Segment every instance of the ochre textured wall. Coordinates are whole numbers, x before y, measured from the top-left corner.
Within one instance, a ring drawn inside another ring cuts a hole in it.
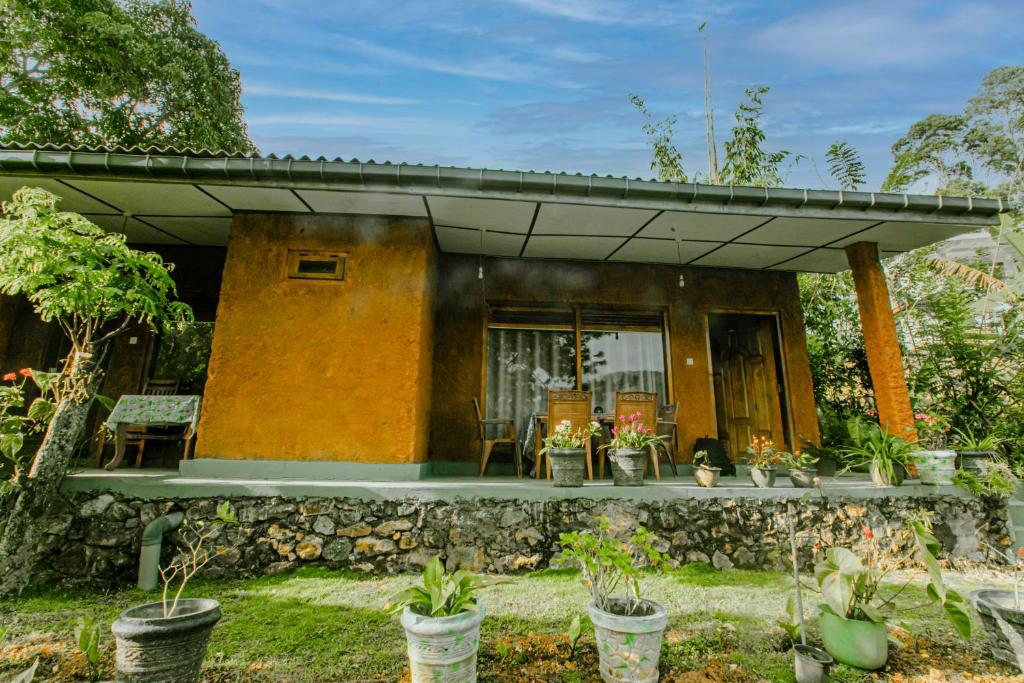
[[[684,458],[689,459],[695,438],[717,435],[707,332],[708,312],[778,312],[794,434],[797,445],[820,440],[796,276],[790,273],[669,267],[650,265],[504,259],[484,260],[485,279],[477,280],[478,258],[441,254],[436,308],[434,373],[430,449],[431,460],[475,460],[479,445],[471,400],[482,392],[485,312],[485,302],[532,303],[668,307],[671,368],[674,399],[679,402],[680,447]],[[685,288],[678,287],[679,272],[685,273]],[[693,358],[693,366],[686,365],[686,358]]]
[[[196,452],[198,457],[281,460],[312,460],[408,463],[426,459],[431,375],[435,248],[428,222],[415,219],[386,219],[365,217],[239,214],[233,220],[224,272]],[[348,255],[345,282],[285,279],[287,249],[347,251]]]

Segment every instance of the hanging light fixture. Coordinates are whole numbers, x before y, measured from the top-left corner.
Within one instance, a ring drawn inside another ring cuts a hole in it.
[[[681,251],[681,247],[679,239],[677,237],[676,241],[677,251],[677,260],[680,266],[682,266]],[[680,272],[678,278],[678,285],[681,289],[685,287],[685,277],[683,272]]]
[[[482,262],[483,252],[484,235],[484,231],[482,228],[480,231],[480,242],[478,256],[479,254],[478,277],[479,281],[484,279],[484,274]]]

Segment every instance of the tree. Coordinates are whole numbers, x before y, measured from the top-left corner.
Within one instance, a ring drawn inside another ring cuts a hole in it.
[[[855,191],[866,182],[864,165],[857,150],[845,141],[836,141],[826,150],[826,159],[828,163],[830,175],[839,183],[841,189]]]
[[[929,177],[937,177],[937,193],[944,193],[956,184],[961,184],[973,178],[973,169],[963,157],[963,139],[968,127],[967,118],[962,115],[933,114],[911,125],[907,134],[899,139],[892,147],[894,164],[882,186],[882,191],[904,191],[916,182]]]
[[[0,0],[0,141],[134,146],[172,146],[248,152],[254,149],[246,133],[240,97],[239,73],[233,69],[219,45],[196,29],[189,2],[179,0]]]
[[[645,120],[641,130],[647,135],[652,152],[651,170],[657,171],[658,180],[684,183],[689,181],[682,165],[682,155],[675,146],[673,142],[674,129],[677,119],[674,115],[657,122],[653,121],[644,101],[639,95],[630,95],[630,101],[643,116]]]
[[[769,92],[768,86],[757,86],[744,91],[748,101],[740,104],[735,115],[736,124],[731,132],[731,138],[725,142],[726,160],[721,172],[722,184],[743,185],[750,185],[762,187],[774,187],[782,184],[779,166],[789,155],[789,151],[766,152],[763,147],[766,137],[760,123],[763,107],[762,97]]]
[[[56,321],[70,339],[72,347],[55,382],[55,408],[44,437],[27,473],[20,475],[10,513],[0,539],[0,595],[23,589],[31,582],[42,533],[32,521],[41,517],[52,503],[81,438],[90,406],[100,381],[107,342],[133,324],[179,326],[193,320],[190,307],[173,299],[177,291],[168,265],[157,254],[137,251],[126,246],[124,235],[107,233],[78,214],[57,210],[58,197],[38,188],[21,188],[4,207],[4,216],[0,221],[0,294],[25,295],[43,321]]]

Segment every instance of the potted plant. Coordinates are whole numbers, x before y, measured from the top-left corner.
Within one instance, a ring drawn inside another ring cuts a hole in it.
[[[918,411],[915,415],[915,425],[918,435],[917,444],[920,448],[912,453],[912,459],[921,483],[932,485],[952,485],[955,472],[956,452],[945,448],[948,436],[949,426],[948,422],[937,416]]]
[[[202,545],[214,534],[216,525],[237,525],[237,517],[226,500],[217,509],[217,517],[210,525],[184,520],[181,535],[186,545],[186,553],[177,556],[168,566],[159,568],[163,583],[162,600],[124,610],[111,627],[116,643],[115,667],[119,683],[139,683],[157,681],[173,681],[177,683],[195,683],[199,681],[203,661],[212,630],[221,617],[220,604],[214,599],[182,598],[185,586],[208,562],[222,552],[209,553]],[[172,585],[178,580],[177,590],[170,596]]]
[[[824,560],[815,566],[815,577],[825,602],[819,605],[819,625],[825,649],[838,661],[861,669],[876,670],[884,666],[888,658],[887,639],[887,613],[893,613],[895,600],[905,588],[910,579],[901,587],[889,586],[885,588],[887,595],[882,596],[883,582],[889,572],[880,565],[880,554],[871,529],[866,525],[861,525],[867,544],[867,553],[863,560],[850,549],[835,547],[827,549]],[[891,566],[901,566],[917,557],[926,568],[929,579],[925,593],[932,602],[940,605],[947,617],[961,636],[968,639],[971,632],[971,621],[962,597],[956,592],[945,587],[936,556],[941,547],[922,518],[909,521],[909,531],[914,537],[914,547],[906,557],[897,559]]]
[[[708,452],[705,450],[701,450],[694,453],[692,464],[694,469],[694,477],[699,486],[707,488],[713,488],[717,485],[722,468],[718,467],[714,467],[709,464]]]
[[[603,681],[621,683],[657,682],[661,644],[668,613],[660,604],[641,598],[641,564],[658,568],[668,558],[653,548],[654,536],[643,527],[639,527],[627,542],[612,536],[609,520],[599,515],[596,519],[597,533],[588,531],[560,534],[561,556],[556,564],[577,566],[592,598],[587,607],[594,627],[599,655],[599,667]]]
[[[780,460],[787,468],[789,477],[793,486],[800,488],[811,488],[816,486],[820,481],[816,465],[818,458],[806,452],[796,451],[792,453],[786,452],[780,452]]]
[[[1014,495],[1020,482],[1019,472],[1000,456],[990,460],[983,460],[978,462],[978,470],[959,469],[953,479],[953,483],[975,496],[989,499],[1004,500]]]
[[[900,486],[906,476],[914,446],[905,440],[890,433],[877,424],[858,422],[857,426],[851,425],[850,433],[854,443],[845,450],[849,461],[844,471],[860,466],[867,465],[873,482],[879,487]]]
[[[970,428],[952,430],[954,434],[952,445],[956,453],[956,468],[970,472],[978,472],[981,468],[981,464],[990,460],[997,456],[1003,440],[994,434],[989,434],[983,437],[978,438]]]
[[[814,457],[816,461],[815,468],[819,476],[824,477],[834,477],[839,469],[839,457],[835,448],[823,446],[819,446],[809,442],[805,442],[802,452]]]
[[[797,538],[797,516],[794,501],[787,501],[787,517],[792,563],[792,571],[795,591],[793,596],[787,601],[787,613],[790,618],[788,622],[780,622],[786,629],[793,643],[795,675],[797,683],[827,683],[829,672],[835,662],[831,655],[820,648],[807,644],[801,583],[799,573]]]
[[[476,591],[488,586],[508,582],[508,579],[473,574],[464,570],[446,573],[439,557],[435,556],[427,563],[422,575],[422,585],[409,587],[391,597],[385,607],[388,614],[401,613],[400,620],[406,634],[412,683],[426,683],[436,681],[451,683],[474,683],[477,679],[476,667],[480,625],[484,617],[484,610],[476,598]]]
[[[667,436],[657,436],[652,428],[643,424],[641,420],[641,414],[637,412],[629,416],[619,416],[619,423],[611,429],[612,439],[601,448],[610,449],[609,453],[614,485],[619,486],[643,486],[648,453]]]
[[[776,475],[776,466],[779,461],[779,455],[772,440],[766,437],[759,437],[755,436],[746,450],[748,463],[750,467],[750,475],[753,482],[758,488],[770,488],[774,486]]]
[[[1021,567],[1024,562],[1024,549],[1019,549],[1015,552],[994,550],[997,555],[1008,562],[1013,569],[1013,590],[1001,590],[985,589],[973,591],[969,596],[992,642],[992,653],[995,658],[1016,666],[1024,674],[1024,608],[1021,601],[1021,582],[1024,577]]]
[[[540,454],[547,454],[551,463],[553,482],[554,487],[579,487],[583,485],[586,469],[586,446],[588,441],[599,432],[600,426],[595,422],[589,423],[588,428],[573,429],[570,420],[564,420],[554,427],[553,433],[543,440],[544,444]]]

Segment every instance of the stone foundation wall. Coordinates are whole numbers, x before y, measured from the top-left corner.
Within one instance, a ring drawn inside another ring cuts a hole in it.
[[[507,573],[545,568],[556,553],[559,533],[592,526],[594,515],[608,515],[614,528],[627,533],[640,523],[657,534],[659,547],[676,562],[710,562],[718,567],[781,568],[788,551],[784,500],[745,498],[652,502],[580,499],[525,501],[479,499],[378,501],[345,499],[235,498],[229,500],[240,522],[237,526],[219,527],[207,546],[221,553],[204,571],[207,575],[250,576],[283,572],[304,564],[320,564],[363,572],[390,573],[420,569],[430,557],[440,553],[448,567]],[[815,544],[852,546],[864,541],[862,525],[867,525],[886,549],[907,550],[909,541],[901,531],[907,516],[929,511],[946,557],[980,560],[982,543],[998,545],[1006,542],[1006,508],[969,497],[925,497],[808,499],[797,501],[801,529],[809,532],[802,537],[801,562],[810,563]],[[220,499],[136,500],[109,493],[77,493],[42,523],[47,527],[50,579],[128,584],[136,579],[140,538],[144,526],[161,514],[182,509],[190,520],[213,520]],[[182,541],[175,531],[165,544],[165,561]]]

